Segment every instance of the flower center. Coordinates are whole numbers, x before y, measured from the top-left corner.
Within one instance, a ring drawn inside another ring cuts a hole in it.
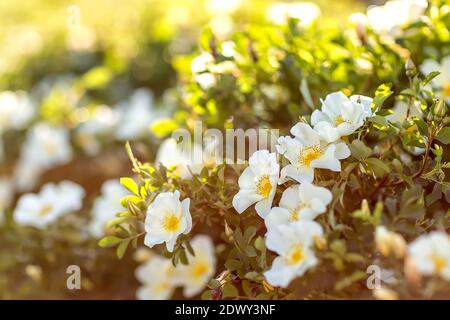
[[[39,212],[39,216],[44,217],[48,215],[52,210],[52,206],[48,205],[46,205],[42,207]]]
[[[446,97],[450,97],[450,83],[449,81],[445,81],[444,83],[443,90],[443,96]]]
[[[169,213],[165,215],[164,220],[162,224],[164,229],[169,232],[174,232],[178,230],[180,226],[180,220],[176,215],[172,213]]]
[[[267,176],[265,176],[259,180],[257,186],[257,193],[263,197],[264,198],[268,198],[270,193],[272,189],[272,186],[270,180]]]
[[[47,142],[45,145],[45,149],[50,156],[51,154],[51,156],[56,154],[57,150],[57,148],[56,144],[51,142]]]
[[[345,122],[347,121],[345,120],[344,120],[342,116],[340,116],[340,115],[336,117],[334,121],[334,126],[336,127]]]
[[[304,253],[303,249],[300,245],[296,244],[291,250],[287,256],[286,261],[287,259],[287,263],[292,265],[295,264],[299,263],[304,257]]]
[[[319,145],[316,145],[304,148],[300,151],[299,160],[299,164],[310,167],[311,162],[317,159],[322,155],[322,151]]]
[[[170,286],[168,282],[161,282],[155,287],[157,288],[155,288],[157,292],[166,291]]]
[[[445,267],[446,263],[445,259],[444,259],[441,257],[437,256],[433,256],[433,259],[432,257],[434,264],[436,273],[437,272],[439,272]]]
[[[206,273],[207,273],[209,269],[207,264],[204,262],[198,262],[193,269],[193,275],[196,277],[200,277]]]

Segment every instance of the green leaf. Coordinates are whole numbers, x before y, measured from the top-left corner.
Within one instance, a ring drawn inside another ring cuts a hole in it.
[[[109,236],[102,238],[98,243],[98,245],[101,247],[110,247],[114,246],[123,240],[123,239],[113,236]]]
[[[429,73],[422,82],[422,85],[425,86],[437,76],[441,73],[438,71],[434,71],[430,73]]]
[[[126,251],[131,240],[132,239],[124,239],[118,246],[116,252],[117,255],[119,259],[122,259]]]
[[[231,298],[235,297],[239,295],[238,289],[233,285],[230,283],[228,283],[224,285],[222,289],[223,298]]]
[[[81,79],[84,86],[89,89],[98,89],[103,87],[107,84],[108,84],[111,79],[113,75],[110,69],[107,68],[103,66],[99,66],[94,68],[90,70],[85,74],[83,75],[82,79]]]
[[[382,177],[390,172],[390,166],[384,162],[384,161],[377,158],[369,158],[365,160],[365,161],[368,166],[368,168],[372,171],[374,175],[378,177]]]
[[[389,84],[383,84],[378,87],[375,93],[375,96],[373,100],[373,108],[374,110],[378,110],[382,105],[387,98],[394,92],[392,91],[391,90],[392,84],[388,83]]]
[[[372,154],[372,150],[368,147],[360,140],[353,140],[349,147],[351,151],[352,156],[361,161],[367,158]]]
[[[444,144],[449,144],[450,142],[450,127],[443,127],[439,132],[436,137],[437,140]]]
[[[126,177],[122,177],[121,179],[120,177],[120,184],[122,185],[128,190],[132,193],[136,195],[139,195],[139,189],[135,181],[131,178]]]
[[[150,129],[153,134],[159,138],[163,138],[167,136],[172,133],[172,132],[178,128],[178,124],[172,119],[170,118],[167,118],[163,119],[155,120],[152,124]]]
[[[229,259],[225,262],[225,266],[228,270],[233,271],[239,270],[242,266],[242,262],[238,260],[233,259]]]

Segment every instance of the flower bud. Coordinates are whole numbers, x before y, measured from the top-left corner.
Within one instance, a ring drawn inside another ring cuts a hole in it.
[[[384,256],[388,256],[393,253],[395,257],[399,258],[403,258],[405,254],[406,248],[406,242],[403,237],[399,234],[388,230],[383,226],[377,226],[375,233],[375,243],[378,251]]]
[[[447,108],[445,104],[444,100],[440,99],[436,99],[434,102],[432,109],[432,114],[439,119],[441,119],[445,116],[447,112]]]

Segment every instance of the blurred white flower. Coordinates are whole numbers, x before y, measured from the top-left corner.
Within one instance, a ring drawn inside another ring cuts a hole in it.
[[[268,230],[276,226],[296,221],[313,220],[320,214],[324,213],[328,204],[332,201],[332,193],[326,188],[315,186],[307,182],[305,182],[299,185],[295,185],[290,187],[283,192],[279,205],[279,207],[273,207],[265,219],[265,223]]]
[[[371,108],[372,98],[358,95],[354,95],[349,98],[343,93],[339,91],[329,94],[322,102],[321,110],[315,110],[311,116],[311,123],[314,127],[314,129],[322,135],[327,142],[333,142],[339,140],[341,137],[350,135],[363,125],[366,118],[371,116],[372,114]]]
[[[289,160],[290,164],[286,165],[281,171],[281,182],[287,178],[291,178],[299,182],[312,182],[314,179],[314,168],[328,169],[334,171],[341,171],[341,165],[339,160],[344,159],[350,156],[350,151],[347,145],[343,142],[337,141],[331,144],[327,143],[319,133],[311,128],[308,124],[302,123],[298,123],[291,129],[291,133],[296,137],[283,136],[278,139],[277,149],[279,153]]]
[[[214,64],[214,58],[211,54],[206,52],[202,52],[196,57],[191,61],[191,70],[194,78],[201,87],[206,90],[210,88],[215,85],[216,79],[214,75],[209,72],[209,68]]]
[[[190,155],[190,148],[184,148],[185,144],[177,144],[176,140],[172,138],[168,138],[162,142],[157,152],[155,162],[160,163],[169,169],[173,169],[175,174],[184,179],[190,178],[191,176],[189,169],[193,170],[192,165],[192,161]]]
[[[71,149],[69,133],[67,129],[63,127],[54,127],[44,123],[39,123],[29,130],[25,142],[22,147],[21,160],[30,162],[36,167],[43,169],[47,169],[53,166],[64,164],[70,161],[72,157],[72,149]]]
[[[312,248],[316,237],[322,236],[323,231],[321,226],[317,223],[313,221],[299,221],[286,225],[280,225],[268,230],[266,241],[267,248],[275,252],[279,255],[273,262],[270,270],[267,271],[263,274],[270,285],[282,287],[287,287],[294,278],[302,276],[307,270],[315,266],[318,262],[316,257]]]
[[[105,229],[107,222],[115,217],[116,213],[120,212],[124,210],[120,202],[121,198],[128,194],[127,190],[123,187],[117,179],[112,179],[104,182],[101,188],[101,195],[95,199],[92,210],[92,219],[89,225],[89,230],[92,236],[100,239],[105,233]]]
[[[34,114],[34,106],[31,101],[27,93],[20,91],[15,92],[9,91],[5,91],[0,93],[0,134],[5,131],[9,129],[14,129],[19,130],[25,128],[28,124]]]
[[[149,206],[147,212],[145,220],[145,229],[146,233],[144,242],[147,246],[152,247],[157,244],[166,243],[166,247],[169,252],[172,252],[178,236],[183,233],[185,234],[189,233],[192,227],[192,218],[189,209],[190,201],[189,197],[180,202],[180,194],[178,190],[174,192],[168,192],[160,193]]]
[[[207,0],[206,3],[206,7],[207,11],[211,14],[228,14],[233,12],[237,10],[240,6],[242,2],[242,0],[229,0],[225,1],[221,0]]]
[[[81,186],[69,181],[63,181],[57,184],[53,183],[46,183],[38,194],[28,193],[21,196],[14,211],[14,219],[19,224],[33,226],[37,228],[44,228],[49,224],[53,222],[61,216],[65,214],[79,210],[82,206],[82,200],[85,195],[85,191]]]
[[[425,60],[420,67],[420,70],[425,76],[434,71],[438,71],[441,73],[433,79],[430,83],[431,87],[436,90],[437,96],[445,100],[448,105],[450,105],[450,54],[442,59],[440,63],[434,60],[430,59]]]
[[[406,243],[404,239],[400,234],[387,230],[387,228],[383,226],[377,226],[375,232],[375,243],[378,251],[379,251],[385,256],[389,256],[392,252],[396,257],[401,258],[404,256],[406,249]]]
[[[279,179],[279,166],[276,154],[265,150],[258,150],[249,158],[249,165],[243,172],[238,181],[240,189],[233,199],[233,206],[238,213],[241,213],[254,203],[256,203],[255,210],[263,219],[269,212],[271,208],[276,189]]]
[[[152,92],[147,89],[142,88],[134,91],[134,92],[128,101],[118,105],[119,120],[116,128],[115,137],[122,141],[142,138],[148,134],[149,136],[149,128],[153,121],[163,116],[163,113],[155,109]]]
[[[266,13],[268,20],[275,24],[280,25],[287,24],[288,19],[299,19],[299,27],[306,27],[312,24],[316,20],[320,17],[321,13],[320,9],[315,3],[311,2],[294,2],[290,3],[284,2],[275,2],[268,8]]]
[[[205,137],[203,147],[197,143],[193,144],[190,144],[182,142],[178,144],[174,138],[169,138],[163,141],[158,149],[155,161],[156,163],[160,163],[171,170],[182,179],[186,179],[192,176],[191,172],[195,174],[199,174],[204,166],[210,168],[223,163],[223,154],[222,147],[219,140],[212,137]]]
[[[402,35],[404,28],[413,23],[420,21],[421,18],[428,5],[427,0],[390,0],[381,6],[371,6],[367,11],[368,24],[377,34],[396,38]]]
[[[434,231],[429,234],[421,236],[410,244],[408,250],[408,256],[411,263],[419,274],[428,275],[439,275],[450,282],[450,236],[443,232]]]
[[[118,118],[117,112],[107,106],[99,106],[94,111],[87,121],[81,123],[76,130],[75,135],[75,140],[83,149],[87,154],[92,156],[98,154],[101,149],[101,139],[109,137],[117,122]]]
[[[401,124],[407,117],[409,104],[402,100],[398,100],[395,104],[393,108],[393,113],[389,115],[385,116],[386,120],[390,121],[394,123],[399,123]],[[423,112],[420,106],[420,102],[416,102],[411,104],[409,112],[409,116],[416,116],[420,118],[424,117],[423,116]]]
[[[212,241],[208,236],[202,235],[196,235],[190,242],[196,256],[192,256],[189,252],[187,255],[188,261],[188,265],[178,264],[176,268],[176,280],[177,284],[182,285],[184,288],[183,292],[185,297],[190,298],[200,293],[206,286],[209,280],[211,279],[215,272],[216,264],[216,258],[214,252],[214,245]]]
[[[94,30],[86,26],[78,26],[74,28],[71,28],[67,34],[66,44],[68,49],[77,52],[91,52],[95,50],[97,46],[97,36]]]
[[[171,297],[175,288],[173,280],[175,269],[170,259],[159,256],[153,256],[146,262],[137,268],[135,273],[136,277],[143,285],[137,289],[136,295],[139,300],[166,300]]]

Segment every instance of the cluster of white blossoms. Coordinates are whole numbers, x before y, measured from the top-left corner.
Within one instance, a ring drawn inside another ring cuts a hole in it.
[[[187,254],[188,264],[186,265],[179,264],[175,267],[170,260],[161,256],[151,256],[147,262],[136,269],[136,277],[143,285],[138,289],[136,294],[138,299],[143,300],[165,300],[171,297],[176,287],[183,287],[183,293],[185,297],[190,298],[200,293],[214,274],[216,267],[216,258],[214,252],[214,246],[210,238],[204,235],[197,235],[191,241],[191,245],[194,251],[195,255]]]
[[[40,192],[36,194],[32,193],[28,193],[21,196],[14,211],[14,219],[18,224],[31,226],[42,229],[65,214],[80,210],[82,206],[82,200],[85,195],[85,191],[81,186],[69,181],[63,181],[57,184],[53,183],[47,183],[42,187]]]
[[[286,25],[289,19],[295,19],[299,20],[298,25],[300,27],[305,27],[309,26],[320,17],[321,13],[319,6],[312,2],[275,2],[268,7],[266,14],[268,20],[277,25]]]
[[[326,169],[337,172],[341,171],[340,160],[350,157],[350,151],[346,143],[341,138],[352,134],[364,124],[366,119],[372,115],[371,107],[372,98],[357,95],[348,97],[341,92],[335,92],[328,95],[322,102],[321,110],[314,111],[311,117],[312,128],[308,123],[297,123],[291,130],[292,136],[283,136],[278,139],[277,150],[278,154],[263,150],[256,151],[250,158],[248,167],[244,170],[238,181],[240,189],[233,199],[233,206],[238,213],[243,213],[247,208],[256,203],[255,210],[264,220],[267,228],[266,241],[267,247],[278,254],[269,271],[265,272],[265,276],[270,285],[285,287],[296,277],[301,276],[308,269],[316,265],[317,261],[312,247],[322,236],[322,227],[312,220],[325,211],[333,196],[328,189],[313,185],[315,169]],[[278,184],[282,184],[291,179],[299,184],[289,187],[283,193],[278,207],[271,207]],[[280,154],[290,162],[281,169],[277,158]]]
[[[384,5],[378,6],[371,6],[367,11],[367,23],[376,33],[382,36],[386,36],[392,38],[396,38],[402,35],[406,27],[416,22],[420,21],[428,5],[428,0],[389,0]]]

